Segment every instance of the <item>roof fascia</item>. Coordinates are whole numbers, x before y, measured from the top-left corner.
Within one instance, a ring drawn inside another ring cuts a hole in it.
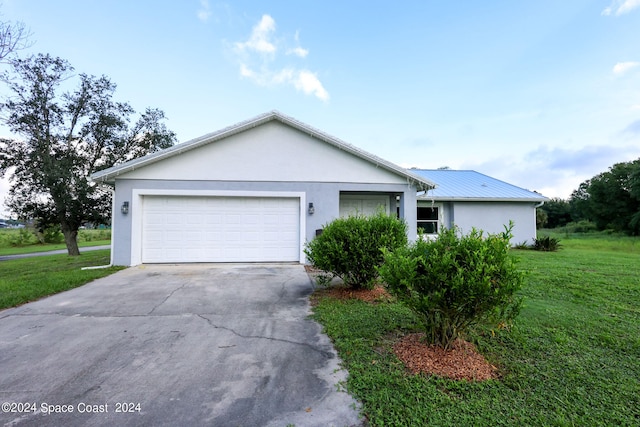
[[[533,198],[476,198],[453,197],[433,196],[428,195],[418,196],[418,200],[439,201],[446,202],[444,201],[461,202],[528,202],[532,203],[545,202],[551,200],[545,197]]]
[[[253,128],[273,120],[279,121],[304,133],[323,141],[363,159],[377,166],[407,178],[409,184],[413,184],[420,191],[425,191],[436,188],[436,184],[427,179],[409,172],[405,169],[345,142],[277,111],[272,111],[223,129],[171,147],[162,151],[145,156],[92,174],[90,178],[97,182],[112,183],[117,176],[196,148]]]

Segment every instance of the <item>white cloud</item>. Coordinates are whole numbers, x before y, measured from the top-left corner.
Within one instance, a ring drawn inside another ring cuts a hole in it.
[[[312,94],[322,100],[326,102],[329,100],[329,94],[325,89],[320,81],[315,74],[307,70],[302,70],[297,73],[296,77],[293,81],[294,85],[297,90],[301,90],[306,94]]]
[[[578,148],[572,148],[541,146],[521,155],[506,155],[483,161],[468,159],[461,164],[460,169],[473,169],[486,174],[524,188],[537,191],[548,197],[555,197],[568,198],[573,190],[577,189],[580,183],[606,170],[615,163],[628,161],[638,158],[638,149],[636,144],[620,146],[601,145],[597,146],[591,145]],[[628,126],[625,132],[632,132],[640,130],[640,120]]]
[[[272,76],[271,83],[276,84],[281,84],[292,83],[295,79],[295,70],[289,68],[285,68],[277,72]]]
[[[197,15],[198,19],[204,22],[208,21],[212,13],[210,9],[209,1],[207,0],[200,0],[200,6],[201,6],[197,13]]]
[[[267,87],[270,86],[286,84],[293,86],[296,90],[300,91],[307,95],[312,95],[325,102],[328,102],[330,98],[329,94],[323,86],[316,74],[304,69],[300,70],[289,68],[285,68],[278,71],[262,70],[258,72],[250,68],[245,64],[241,64],[240,69],[241,76],[251,80],[258,85]]]
[[[241,64],[240,69],[240,73],[242,77],[246,77],[248,78],[255,79],[255,75],[256,76],[255,72],[247,67],[246,64]]]
[[[639,66],[640,66],[640,62],[634,61],[629,61],[625,62],[620,62],[614,65],[613,70],[612,70],[614,75],[617,76],[621,76],[625,74],[631,70]]]
[[[301,47],[299,39],[299,33],[296,31],[291,44],[291,37],[276,37],[276,22],[270,15],[263,15],[259,23],[254,26],[248,40],[234,43],[235,50],[240,66],[239,72],[241,77],[248,79],[260,86],[266,86],[288,85],[305,94],[313,96],[325,102],[329,101],[330,95],[319,79],[317,74],[305,68],[292,65],[291,60],[284,64],[280,64],[280,52],[284,52],[285,56],[293,55],[303,61],[308,55],[310,50]]]
[[[236,47],[241,51],[250,50],[263,54],[271,54],[276,52],[276,47],[270,40],[272,33],[274,33],[276,28],[275,22],[271,16],[267,15],[263,15],[259,23],[253,27],[251,36],[248,41],[236,43]]]
[[[287,52],[287,54],[292,54],[297,56],[301,58],[305,58],[308,54],[309,52],[308,50],[301,47],[298,47],[290,49]]]
[[[637,8],[640,7],[640,0],[613,0],[611,5],[607,7],[602,11],[602,15],[606,16],[610,16],[612,14],[619,16],[628,13]]]
[[[297,46],[294,48],[288,50],[286,54],[292,54],[297,56],[301,58],[305,58],[308,54],[309,52],[308,50],[301,47],[300,48],[299,35],[299,31],[296,31],[294,38],[295,41]]]

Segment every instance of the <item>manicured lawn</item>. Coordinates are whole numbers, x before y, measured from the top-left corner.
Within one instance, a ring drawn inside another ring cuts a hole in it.
[[[95,279],[106,276],[123,268],[121,267],[112,267],[105,269],[81,270],[82,267],[103,265],[110,264],[110,250],[101,250],[84,253],[77,257],[70,257],[66,255],[54,255],[6,261],[0,261],[0,309],[16,306],[31,301],[53,294],[77,287]]]
[[[411,376],[392,353],[391,346],[399,334],[415,330],[417,324],[412,314],[402,306],[393,302],[373,305],[353,300],[342,302],[325,298],[314,309],[314,317],[324,325],[326,331],[333,340],[349,373],[346,389],[363,403],[363,410],[373,426],[433,425],[452,426],[470,425],[629,426],[640,425],[640,256],[638,240],[592,237],[591,245],[587,239],[567,239],[560,236],[563,248],[558,252],[513,251],[528,274],[522,293],[526,303],[511,331],[478,328],[469,336],[486,358],[500,369],[502,379],[479,383],[468,383],[423,375]]]

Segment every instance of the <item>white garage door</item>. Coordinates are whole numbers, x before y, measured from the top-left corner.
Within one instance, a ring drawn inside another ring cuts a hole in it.
[[[300,248],[299,243],[299,198],[243,197],[150,196],[149,196],[143,198],[142,263],[225,262],[241,262],[298,261]]]

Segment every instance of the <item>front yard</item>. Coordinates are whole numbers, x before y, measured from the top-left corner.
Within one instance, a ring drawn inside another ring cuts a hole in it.
[[[480,352],[499,369],[499,379],[480,382],[455,381],[425,374],[412,375],[393,353],[392,346],[401,336],[415,331],[416,323],[412,313],[395,301],[372,303],[355,300],[340,300],[321,297],[314,309],[314,316],[333,340],[349,373],[346,389],[363,403],[363,412],[373,426],[459,425],[542,425],[565,426],[603,425],[622,426],[640,425],[640,267],[640,254],[636,245],[621,245],[615,240],[590,244],[569,239],[561,242],[565,248],[558,252],[514,251],[521,260],[520,267],[528,272],[521,294],[525,297],[524,306],[511,331],[475,329],[468,339],[476,344]]]
[[[104,269],[80,270],[83,267],[106,265],[110,263],[110,250],[99,250],[83,253],[75,258],[67,255],[55,255],[4,261],[0,261],[0,309],[16,306],[50,295],[81,286],[95,279],[109,275],[123,268],[121,267],[112,267]]]
[[[564,239],[560,252],[514,251],[521,260],[520,267],[528,272],[521,294],[525,297],[524,306],[511,331],[476,328],[468,337],[491,364],[498,367],[499,379],[478,382],[456,381],[424,374],[412,375],[393,353],[392,346],[404,335],[415,332],[417,323],[412,312],[392,299],[378,298],[374,303],[351,299],[317,298],[313,314],[334,342],[349,373],[346,389],[363,403],[363,411],[372,426],[435,425],[449,426],[472,425],[536,425],[569,426],[598,425],[629,426],[640,425],[640,262],[640,245],[635,241]],[[109,250],[84,253],[79,258],[60,255],[0,262],[0,309],[17,305],[77,286],[120,269],[80,270],[83,266],[108,264]]]

